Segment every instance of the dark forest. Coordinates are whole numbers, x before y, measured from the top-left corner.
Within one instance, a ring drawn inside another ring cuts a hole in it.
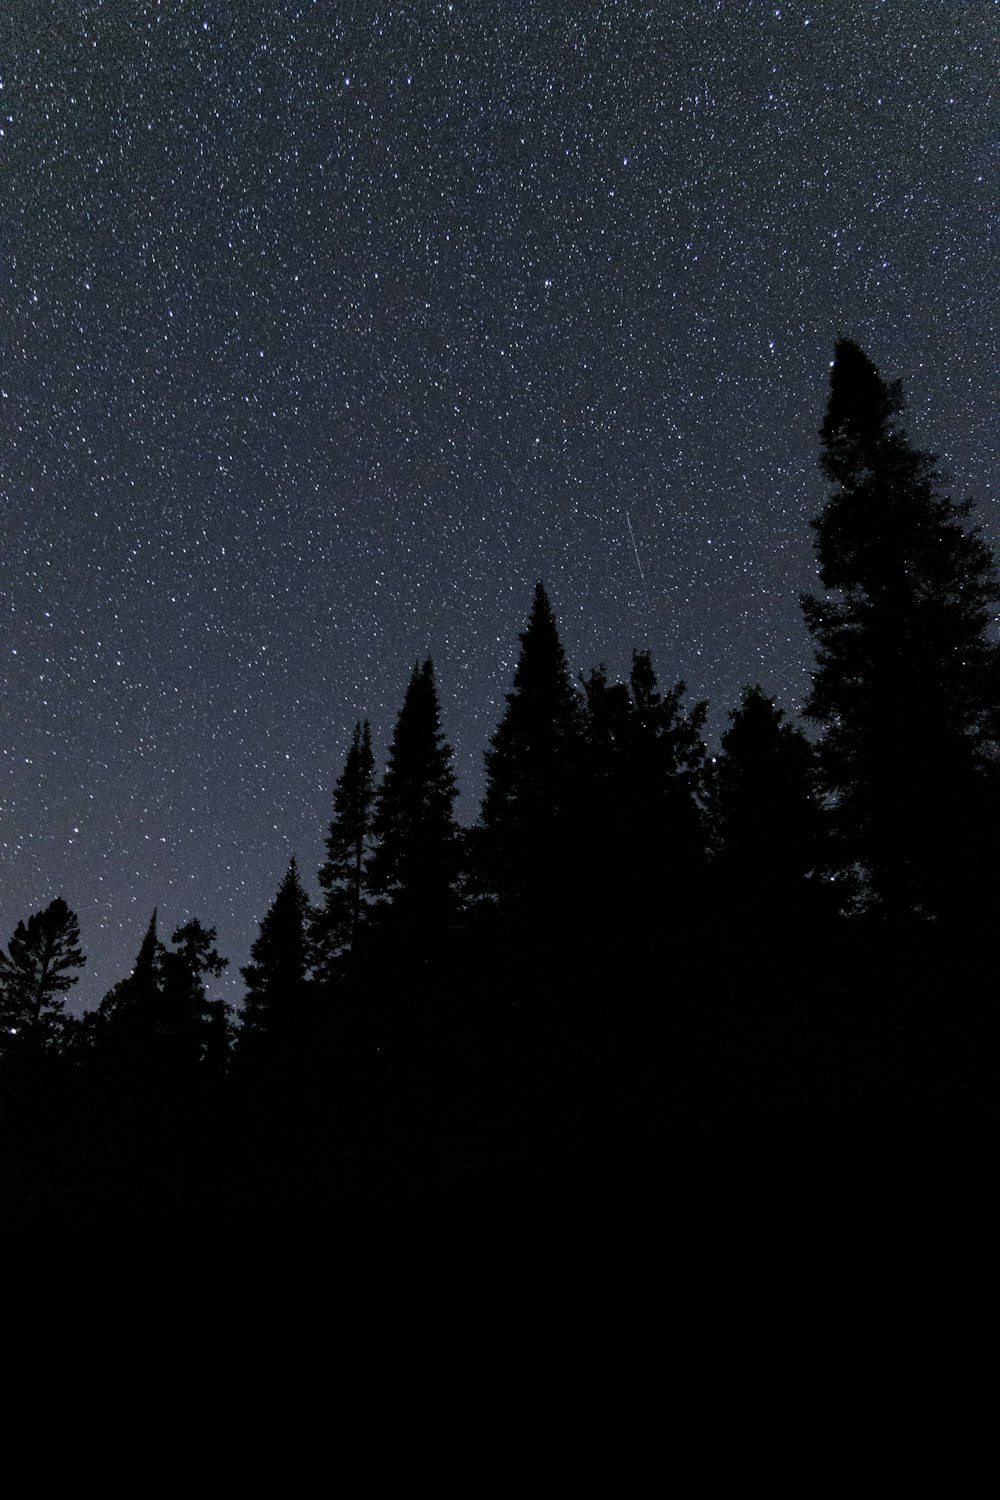
[[[64,898],[21,920],[0,957],[0,1167],[9,1225],[331,1221],[491,1201],[525,1205],[549,1193],[656,1196],[664,1173],[703,1142],[863,1139],[939,1140],[947,1133],[993,1131],[997,1116],[994,963],[1000,839],[1000,577],[967,503],[951,499],[933,458],[908,440],[900,385],[886,381],[854,342],[838,342],[818,450],[829,498],[813,526],[821,592],[801,600],[816,659],[801,728],[759,687],[749,683],[714,756],[702,740],[707,705],[688,701],[684,682],[662,683],[649,653],[636,649],[627,681],[613,681],[602,664],[574,682],[543,582],[530,600],[507,702],[485,754],[487,788],[474,826],[455,821],[456,786],[430,658],[415,662],[381,775],[366,722],[358,722],[334,782],[325,858],[311,895],[294,860],[281,878],[245,966],[242,1011],[209,996],[226,964],[207,919],[162,934],[154,911],[131,972],[80,1018],[67,1014],[64,1000],[85,960],[77,917]]]

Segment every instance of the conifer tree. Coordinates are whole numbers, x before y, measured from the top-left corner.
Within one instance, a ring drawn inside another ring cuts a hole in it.
[[[602,663],[581,680],[584,691],[582,803],[586,822],[585,839],[581,840],[581,852],[586,868],[581,867],[580,897],[589,907],[618,905],[631,899],[631,873],[634,860],[636,831],[630,809],[632,769],[629,758],[629,747],[634,727],[635,706],[625,683],[610,683],[606,666]]]
[[[683,706],[687,685],[683,680],[662,694],[648,652],[634,652],[630,674],[630,688],[636,712],[634,738],[643,748],[649,763],[644,773],[651,783],[666,781],[666,785],[696,806],[700,799],[702,774],[706,753],[703,734],[708,704],[701,700],[688,711]]]
[[[65,1005],[64,996],[80,977],[74,972],[87,962],[80,946],[79,920],[62,897],[57,897],[45,909],[18,923],[5,953],[0,949],[0,1035],[4,1038],[6,1051],[37,1051],[58,1043]]]
[[[531,903],[543,892],[548,898],[563,888],[571,861],[571,849],[579,807],[583,747],[583,713],[580,697],[571,679],[552,609],[541,582],[537,583],[527,629],[520,634],[521,648],[505,710],[485,756],[487,783],[481,810],[480,851],[481,881],[504,902]]]
[[[308,899],[299,879],[296,862],[293,857],[270,908],[261,921],[259,934],[251,949],[251,963],[240,970],[247,986],[237,1050],[243,1055],[265,1056],[269,1050],[288,1041],[304,1038],[308,1022],[308,943],[307,939]]]
[[[967,520],[971,506],[946,497],[933,455],[914,449],[898,420],[903,404],[900,384],[888,384],[856,343],[840,340],[831,370],[829,402],[821,431],[823,469],[835,488],[815,527],[820,579],[833,598],[804,597],[805,619],[816,646],[816,667],[805,713],[825,728],[820,754],[825,783],[833,797],[843,865],[861,870],[869,899],[887,912],[933,917],[960,911],[984,896],[996,827],[996,751],[1000,720],[1000,656],[988,633],[1000,598],[1000,585],[988,546]]]
[[[818,792],[814,749],[800,730],[784,721],[784,713],[759,685],[747,688],[721,741],[721,753],[712,766],[711,785],[715,862],[729,922],[742,920],[758,927],[764,921],[793,925],[803,910],[809,877],[815,875],[818,883],[824,860],[824,816]]]
[[[442,731],[432,663],[429,658],[414,667],[393,734],[386,771],[377,793],[372,827],[376,842],[367,869],[372,893],[390,905],[394,921],[418,924],[429,930],[441,932],[454,917],[458,871],[458,841],[453,809],[457,788],[451,765],[452,753]]]
[[[215,947],[216,929],[204,927],[196,918],[174,931],[171,941],[175,947],[162,950],[159,1007],[158,1059],[166,1073],[182,1074],[204,1065],[206,1071],[219,1072],[225,1067],[230,1043],[229,1005],[220,1000],[209,1000],[205,987],[205,976],[219,977],[228,965],[228,959],[221,957]]]
[[[157,913],[154,909],[131,973],[112,987],[94,1011],[88,1012],[83,1021],[85,1046],[119,1069],[145,1068],[155,1062],[160,1028],[160,993],[163,947],[157,936]]]
[[[373,807],[375,795],[374,765],[369,722],[355,724],[352,742],[333,793],[334,815],[326,837],[327,857],[317,876],[324,896],[312,919],[311,934],[315,971],[321,980],[330,979],[333,966],[339,956],[356,948],[366,909],[366,863],[371,850]]]
[[[708,705],[703,700],[685,710],[686,685],[682,680],[665,693],[660,691],[649,653],[634,652],[630,674],[630,689],[635,709],[628,749],[630,771],[628,797],[629,815],[641,831],[636,870],[642,884],[675,909],[692,906],[705,862],[705,835],[703,813],[704,769],[706,754],[703,734]]]
[[[628,685],[609,683],[605,667],[595,668],[584,682],[586,699],[585,736],[587,751],[584,806],[587,847],[581,850],[582,861],[591,867],[593,884],[613,906],[631,906],[672,897],[676,888],[690,891],[701,872],[704,854],[701,803],[705,747],[701,736],[707,705],[698,703],[689,714],[681,708],[686,686],[682,682],[666,694],[660,693],[649,653],[634,652]]]
[[[129,981],[135,990],[144,994],[157,977],[162,946],[159,941],[157,931],[157,911],[155,907],[137,956],[136,962]]]

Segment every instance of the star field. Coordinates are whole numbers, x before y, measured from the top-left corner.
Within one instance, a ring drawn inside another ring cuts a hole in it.
[[[0,609],[5,731],[0,746],[0,937],[60,893],[79,914],[88,966],[73,1003],[91,1004],[130,967],[154,905],[165,933],[192,914],[217,927],[235,999],[252,938],[293,851],[313,892],[333,787],[357,717],[370,717],[381,761],[414,659],[432,654],[467,820],[482,790],[482,753],[501,711],[536,578],[546,581],[573,669],[625,671],[633,646],[649,647],[661,679],[709,699],[714,737],[747,682],[759,680],[793,713],[805,697],[811,653],[796,601],[816,581],[808,521],[825,502],[817,439],[835,337],[856,338],[888,376],[905,378],[912,436],[938,453],[990,536],[997,536],[997,251],[1000,246],[1000,6],[992,0],[525,4],[502,0],[205,4],[111,0],[11,7],[0,24]]]

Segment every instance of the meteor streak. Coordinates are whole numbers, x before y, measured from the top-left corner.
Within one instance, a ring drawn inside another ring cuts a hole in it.
[[[642,581],[644,590],[646,590],[646,581],[640,558],[635,536],[628,511],[626,510],[625,515],[641,581]]]

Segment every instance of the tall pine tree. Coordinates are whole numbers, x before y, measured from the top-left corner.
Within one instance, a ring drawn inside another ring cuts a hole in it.
[[[458,839],[453,810],[457,789],[451,765],[452,753],[442,730],[432,662],[429,658],[414,668],[393,733],[386,771],[377,792],[372,828],[376,843],[367,868],[371,892],[390,907],[393,927],[421,928],[426,934],[443,932],[454,918],[458,872]]]
[[[537,583],[527,629],[520,634],[521,648],[505,710],[485,757],[487,780],[478,839],[480,882],[504,903],[525,907],[542,900],[545,905],[564,891],[572,863],[573,841],[577,834],[583,755],[583,707],[571,678],[552,609],[542,583]]]
[[[368,720],[355,726],[351,745],[333,793],[334,815],[326,837],[326,859],[317,876],[324,895],[312,921],[313,961],[318,979],[330,980],[339,957],[356,949],[366,910],[367,860],[371,850],[375,792],[374,761]]]
[[[703,738],[708,703],[701,700],[688,709],[683,706],[687,687],[683,680],[661,693],[648,652],[634,652],[630,676],[630,687],[635,708],[630,746],[633,815],[642,821],[647,831],[647,842],[655,841],[657,859],[669,890],[689,888],[701,870],[705,849],[702,807],[706,749]]]
[[[309,1026],[308,925],[309,901],[299,879],[296,861],[293,857],[268,911],[261,921],[259,933],[251,948],[251,963],[239,970],[247,985],[237,1050],[244,1057],[266,1057],[269,1051],[306,1039]]]
[[[157,913],[154,909],[131,973],[112,987],[95,1010],[87,1013],[83,1020],[83,1043],[101,1061],[119,1074],[144,1074],[156,1066],[161,1025],[160,997],[163,947],[157,935]]]
[[[990,551],[977,530],[966,525],[970,503],[956,503],[945,495],[934,457],[913,447],[898,420],[903,404],[900,384],[888,384],[857,344],[843,339],[837,344],[822,438],[822,468],[835,487],[823,514],[814,522],[820,579],[833,598],[804,597],[802,608],[816,647],[816,667],[805,713],[824,727],[820,765],[833,798],[842,862],[861,871],[869,901],[889,914],[958,915],[994,895],[990,869],[995,852],[997,739],[1000,732],[1000,655],[989,633],[1000,597],[1000,585]]]

